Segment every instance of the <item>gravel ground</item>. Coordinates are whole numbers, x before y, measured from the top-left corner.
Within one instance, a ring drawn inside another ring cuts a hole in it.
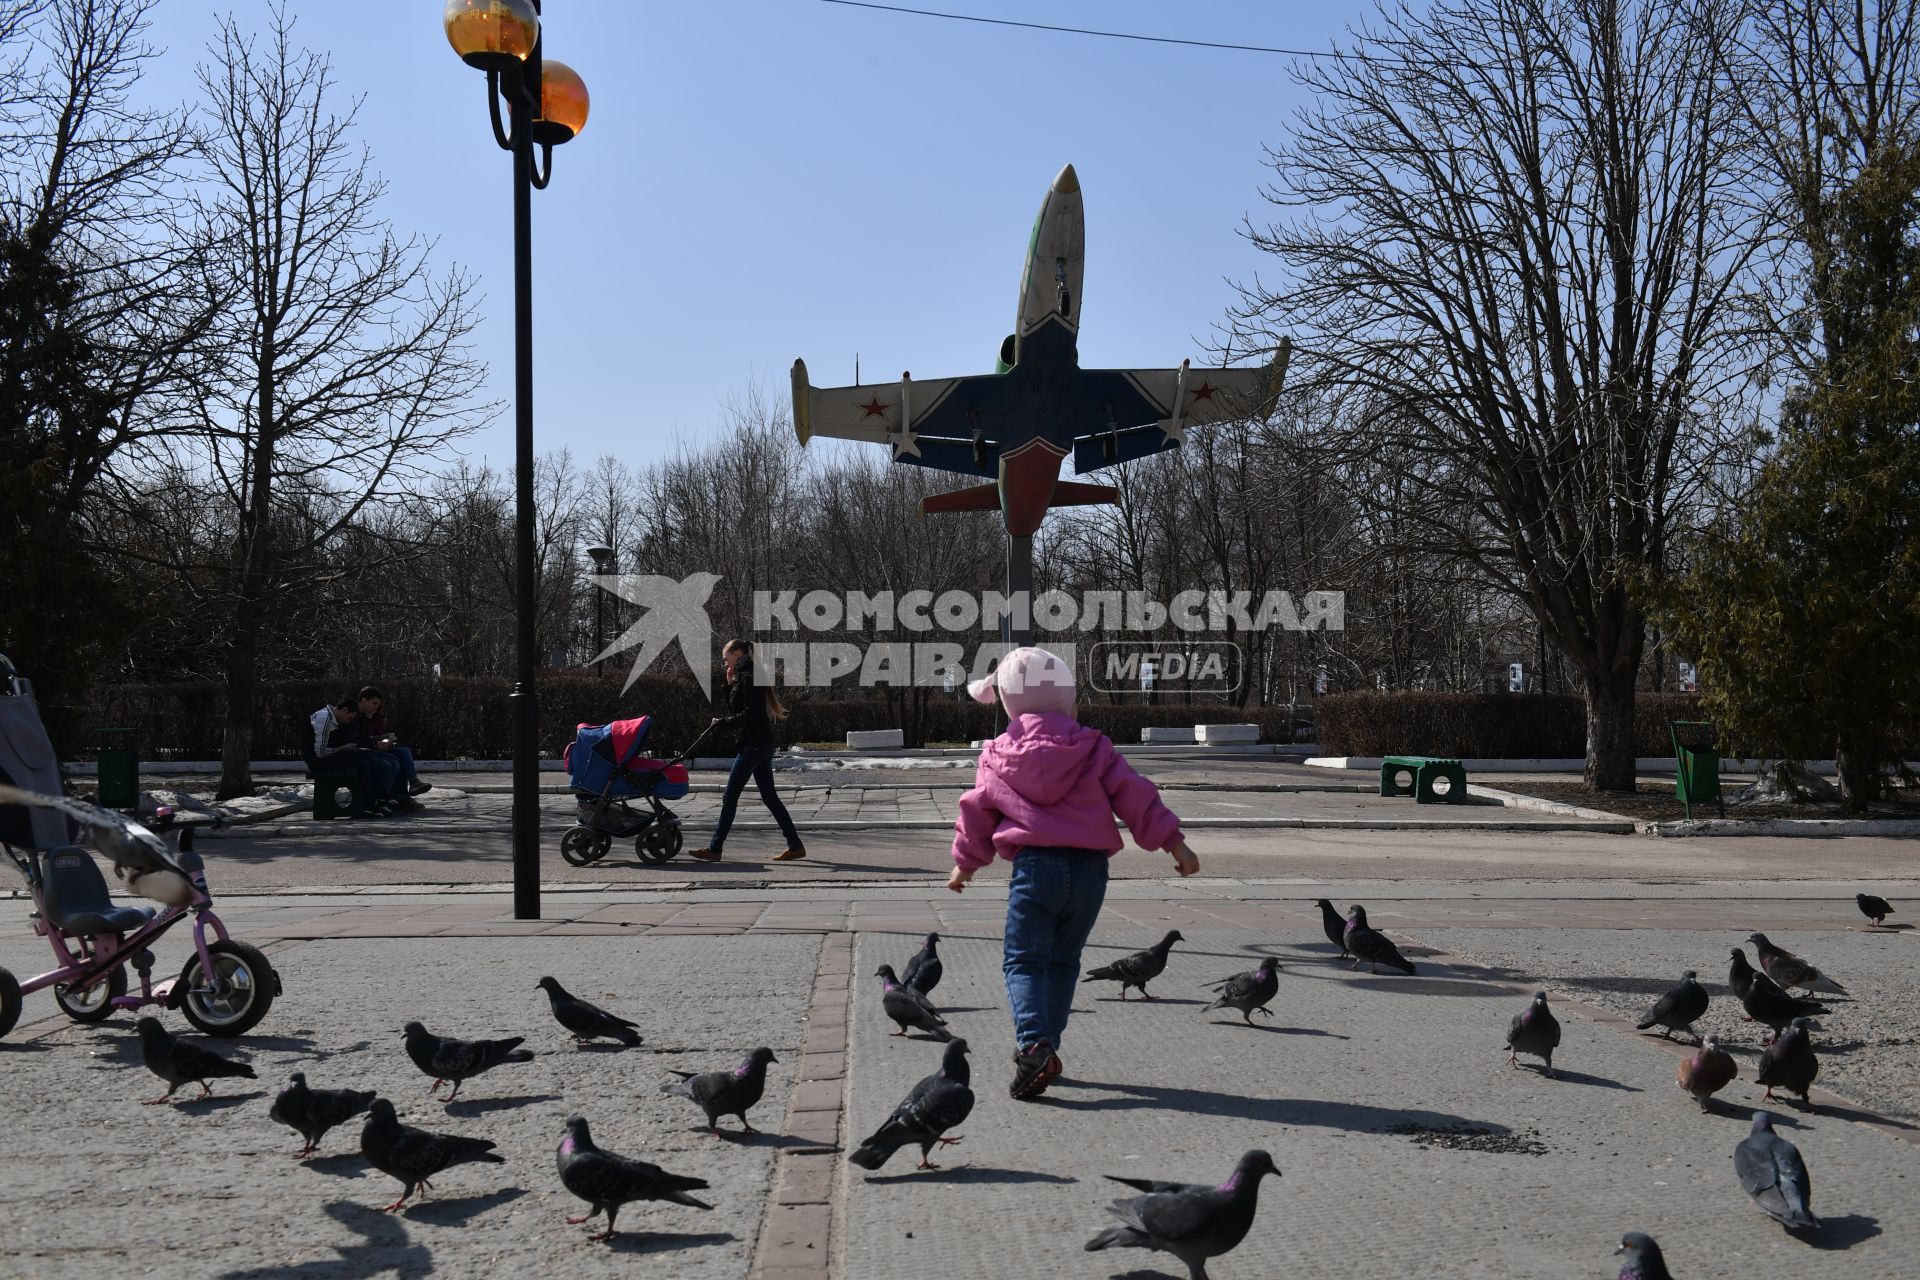
[[[1713,1002],[1695,1030],[1716,1035],[1740,1065],[1742,1080],[1751,1080],[1766,1030],[1746,1020],[1726,981],[1731,948],[1744,945],[1751,963],[1756,953],[1740,931],[1418,929],[1420,942],[1515,980],[1526,981],[1637,1019],[1688,968],[1696,969]],[[1920,1120],[1920,940],[1903,931],[1797,933],[1762,928],[1773,943],[1809,960],[1847,988],[1852,998],[1831,997],[1813,1038],[1820,1065],[1818,1084],[1865,1107],[1902,1120]]]

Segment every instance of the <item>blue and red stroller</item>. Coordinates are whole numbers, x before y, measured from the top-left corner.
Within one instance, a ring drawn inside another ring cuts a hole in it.
[[[706,734],[702,733],[682,752],[668,761],[640,755],[651,726],[650,715],[601,725],[581,724],[563,756],[577,801],[576,824],[562,835],[559,852],[570,865],[587,866],[607,855],[615,839],[634,839],[636,855],[645,863],[664,864],[680,852],[683,844],[679,818],[661,801],[686,797],[690,790],[686,761]],[[644,799],[646,809],[628,802]]]

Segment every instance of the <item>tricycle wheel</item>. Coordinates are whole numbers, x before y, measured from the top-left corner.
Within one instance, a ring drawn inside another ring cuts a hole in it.
[[[227,940],[210,943],[207,948],[215,970],[212,980],[203,974],[198,953],[190,957],[177,982],[178,1005],[190,1023],[208,1035],[226,1037],[241,1035],[264,1018],[280,988],[279,979],[264,954],[249,944]]]
[[[22,994],[18,981],[10,971],[0,967],[0,1038],[9,1033],[17,1023],[22,1009]]]
[[[560,851],[564,860],[573,866],[580,867],[589,865],[605,854],[612,844],[609,838],[589,828],[576,826],[563,834],[560,844]]]
[[[658,822],[649,826],[636,841],[636,854],[644,863],[662,864],[670,860],[680,852],[682,845],[682,837],[679,827],[670,823]]]
[[[68,984],[56,984],[52,991],[57,1004],[68,1017],[76,1022],[91,1023],[103,1020],[115,1011],[114,999],[124,996],[128,989],[128,982],[124,968],[117,968],[85,990],[77,990]]]

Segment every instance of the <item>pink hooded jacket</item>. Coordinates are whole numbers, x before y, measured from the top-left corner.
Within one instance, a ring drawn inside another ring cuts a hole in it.
[[[1143,849],[1162,850],[1182,839],[1178,818],[1161,802],[1157,788],[1127,763],[1104,733],[1084,726],[1067,713],[1051,711],[1014,715],[1006,732],[987,743],[980,755],[975,786],[960,797],[952,853],[956,865],[975,871],[999,856],[1010,861],[1023,846],[1056,846],[1116,852],[1124,845],[1112,818],[1117,814]]]

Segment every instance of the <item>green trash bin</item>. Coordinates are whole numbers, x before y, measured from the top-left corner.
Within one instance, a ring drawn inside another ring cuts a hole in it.
[[[1670,721],[1670,733],[1676,757],[1676,791],[1687,817],[1691,820],[1693,804],[1711,800],[1717,805],[1720,816],[1725,815],[1718,774],[1719,757],[1711,722]]]
[[[132,809],[139,803],[139,763],[137,749],[136,731],[129,728],[99,729],[98,774],[99,803],[107,808]]]

